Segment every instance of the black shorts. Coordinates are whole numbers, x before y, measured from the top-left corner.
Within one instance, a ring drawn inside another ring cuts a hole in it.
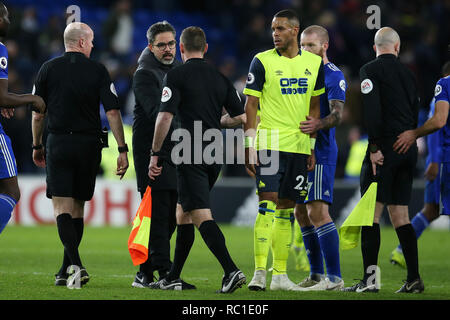
[[[362,165],[360,179],[361,195],[364,194],[372,182],[378,181],[377,192],[377,202],[389,205],[409,205],[411,197],[412,187],[418,152],[417,145],[413,145],[406,154],[399,154],[393,151],[392,147],[382,151],[384,156],[384,161],[383,165],[378,167],[378,176],[376,180],[373,173],[368,151]]]
[[[216,164],[208,165],[194,164],[181,164],[177,166],[177,172],[178,194],[179,196],[178,201],[181,205],[184,211],[187,212],[197,209],[201,209],[210,208],[210,200],[209,193],[217,179],[220,173],[222,165]]]
[[[98,173],[101,160],[101,143],[99,137],[95,135],[71,134],[49,134],[47,139],[46,148],[47,195],[48,198],[57,197],[69,197],[87,201],[91,199],[94,193],[96,176]]]
[[[258,151],[258,159],[261,165],[255,166],[256,172],[256,184],[258,193],[265,192],[278,192],[278,199],[290,199],[290,200],[303,203],[308,193],[307,172],[307,160],[309,156],[305,154],[282,152],[284,151],[261,150],[263,151]],[[278,171],[268,174],[263,171],[272,165],[276,170],[276,164],[274,161],[278,161]],[[267,151],[267,157],[273,160],[269,163],[263,163],[264,157],[261,156],[266,154]]]

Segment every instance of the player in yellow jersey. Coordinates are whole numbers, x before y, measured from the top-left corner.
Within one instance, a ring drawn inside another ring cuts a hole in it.
[[[298,40],[299,30],[299,19],[293,11],[284,10],[277,13],[272,20],[272,35],[275,48],[257,54],[251,63],[246,86],[243,93],[247,95],[245,107],[247,118],[245,128],[245,156],[247,169],[255,174],[259,200],[259,208],[254,227],[254,244],[255,274],[249,285],[249,290],[266,290],[266,271],[269,248],[272,247],[273,271],[270,290],[302,290],[287,277],[287,262],[291,240],[291,222],[296,201],[303,201],[307,194],[307,171],[314,168],[315,161],[313,149],[315,141],[314,136],[302,133],[299,127],[301,122],[306,120],[306,116],[320,118],[319,97],[325,90],[322,58],[306,51],[299,50]],[[260,122],[256,128],[256,115],[259,104],[260,110]]]

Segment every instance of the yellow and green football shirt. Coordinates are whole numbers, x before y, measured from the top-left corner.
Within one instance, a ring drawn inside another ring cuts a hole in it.
[[[299,130],[300,122],[306,120],[309,110],[311,96],[318,96],[325,92],[323,63],[321,57],[306,51],[299,51],[298,55],[292,59],[282,56],[275,48],[257,54],[252,61],[249,72],[244,94],[258,97],[260,106],[260,122],[257,128],[257,134],[255,144],[257,150],[275,150],[294,153],[311,154],[309,134],[304,134]]]

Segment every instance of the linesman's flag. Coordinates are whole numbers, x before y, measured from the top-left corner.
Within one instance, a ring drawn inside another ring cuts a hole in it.
[[[377,182],[373,182],[369,187],[363,196],[341,226],[339,230],[340,244],[340,248],[344,250],[355,248],[358,244],[360,237],[361,226],[373,226],[377,190]]]
[[[128,247],[129,251],[132,261],[135,266],[139,265],[145,262],[148,258],[148,247],[150,230],[151,222],[151,214],[152,202],[151,193],[151,189],[148,185],[143,198],[138,209],[135,217],[133,221],[133,225],[128,241]]]

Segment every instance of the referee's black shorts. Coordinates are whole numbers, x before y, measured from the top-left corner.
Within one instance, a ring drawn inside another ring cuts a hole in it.
[[[210,208],[210,198],[209,193],[217,179],[220,173],[222,165],[216,164],[208,165],[204,164],[181,164],[177,166],[178,201],[182,205],[183,211],[188,212],[197,209],[206,209]]]
[[[94,192],[96,176],[98,173],[101,160],[101,143],[98,135],[76,134],[54,134],[50,133],[47,138],[46,151],[47,192],[47,197],[52,199],[52,196],[61,197],[70,197],[80,200],[89,201],[92,197]]]
[[[412,187],[418,152],[416,143],[410,148],[406,154],[399,154],[392,149],[393,142],[389,142],[388,147],[380,149],[384,156],[384,164],[378,168],[378,179],[375,180],[378,182],[377,193],[377,201],[389,205],[409,205],[411,197]],[[365,193],[371,183],[375,181],[369,156],[369,152],[367,152],[361,170],[360,180],[361,194]]]

